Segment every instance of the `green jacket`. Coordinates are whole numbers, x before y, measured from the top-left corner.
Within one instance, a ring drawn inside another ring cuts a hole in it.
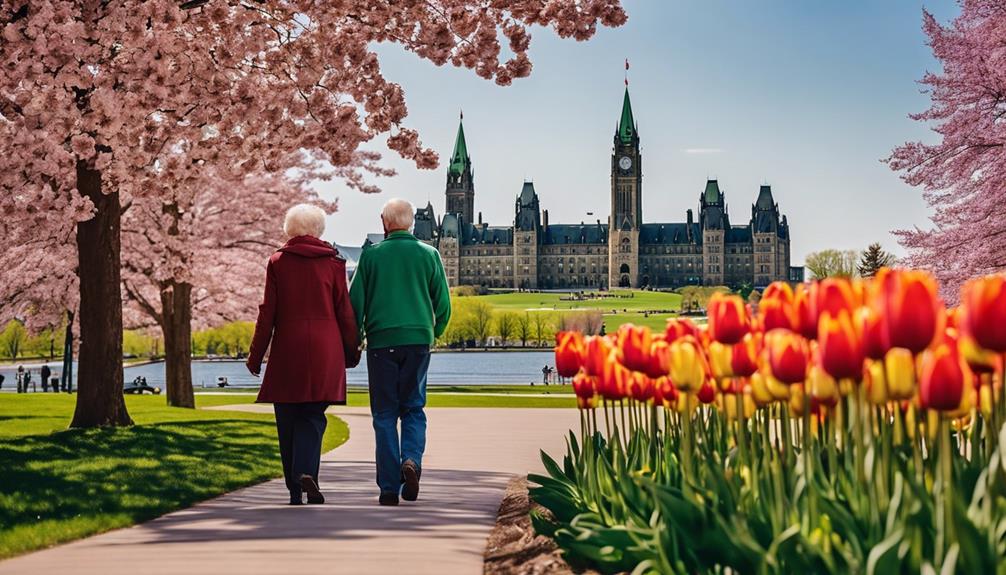
[[[431,345],[446,329],[451,313],[450,294],[442,262],[436,249],[418,240],[408,231],[396,231],[389,234],[385,240],[363,251],[357,266],[350,289],[350,298],[361,333],[361,340],[366,337],[368,347],[373,349],[404,345],[423,344]]]

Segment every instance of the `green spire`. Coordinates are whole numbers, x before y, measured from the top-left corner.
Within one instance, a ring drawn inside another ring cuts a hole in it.
[[[618,136],[622,143],[626,144],[631,143],[635,133],[635,125],[632,113],[630,100],[627,85],[625,90],[621,115],[618,127]]]
[[[467,150],[463,127],[463,114],[459,123],[456,141],[453,153],[450,161],[449,170],[450,174],[461,175],[469,165],[470,161]]]

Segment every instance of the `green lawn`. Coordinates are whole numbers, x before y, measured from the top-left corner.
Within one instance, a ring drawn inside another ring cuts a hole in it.
[[[166,407],[162,396],[126,396],[127,404],[136,426],[118,429],[66,430],[74,408],[74,395],[26,395],[2,394],[0,398],[0,559],[146,520],[238,488],[282,475],[273,416],[238,412],[190,410]],[[330,417],[324,450],[334,449],[348,438],[348,426],[338,418]]]
[[[632,290],[616,290],[611,292],[599,292],[604,295],[630,294],[632,297],[605,297],[589,298],[581,301],[562,299],[571,297],[565,293],[509,293],[478,296],[481,300],[489,303],[498,309],[523,311],[544,309],[560,311],[567,310],[600,310],[605,313],[617,313],[626,310],[679,310],[681,302],[681,295],[674,293]],[[597,295],[597,291],[586,295]]]
[[[460,386],[430,389],[427,395],[427,407],[483,407],[506,408],[573,408],[576,404],[573,397],[548,397],[552,394],[572,395],[573,391],[571,385],[561,386],[551,385],[547,387],[537,386]],[[227,394],[229,395],[196,395],[197,406],[204,407],[250,403],[254,402],[256,396],[250,395]],[[353,407],[369,407],[369,394],[365,391],[350,390],[347,399],[347,405]],[[535,397],[522,397],[531,394]]]

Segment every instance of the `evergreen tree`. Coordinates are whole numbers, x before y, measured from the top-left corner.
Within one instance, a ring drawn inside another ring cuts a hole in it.
[[[880,268],[892,265],[895,258],[891,254],[884,251],[879,243],[872,243],[863,253],[857,267],[860,275],[865,278],[874,276]]]

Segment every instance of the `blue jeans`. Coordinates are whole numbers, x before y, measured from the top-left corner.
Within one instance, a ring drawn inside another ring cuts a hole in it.
[[[425,413],[427,374],[430,358],[429,345],[406,345],[397,347],[371,349],[367,350],[367,362],[371,411],[376,440],[377,483],[382,493],[399,493],[402,484],[401,465],[407,460],[412,460],[420,470],[425,449],[427,421]],[[401,435],[399,436],[399,420],[401,420]]]

